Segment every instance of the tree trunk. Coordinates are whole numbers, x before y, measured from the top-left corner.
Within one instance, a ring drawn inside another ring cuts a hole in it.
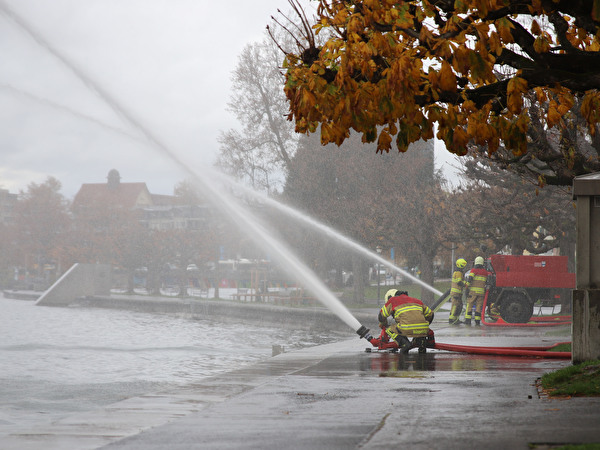
[[[215,299],[219,299],[220,272],[220,268],[219,264],[220,258],[220,249],[218,246],[216,256],[214,272],[214,297]]]
[[[179,274],[178,280],[179,292],[178,297],[184,298],[187,297],[187,291],[188,283],[187,272],[186,268],[183,268],[178,270],[178,274]]]
[[[353,299],[354,303],[359,304],[365,304],[365,286],[363,272],[363,259],[359,256],[353,255],[352,259],[353,273],[354,274],[353,279],[354,280],[353,285],[354,288],[353,293]]]
[[[149,266],[146,279],[146,288],[149,293],[156,294],[160,293],[160,284],[161,286],[159,269],[155,267]]]
[[[219,299],[219,294],[220,296],[219,290],[219,286],[220,282],[218,270],[215,274],[214,285],[214,297],[215,299]]]
[[[134,292],[134,272],[133,270],[129,270],[127,274],[127,290],[126,288],[127,294],[133,294]]]
[[[421,270],[421,280],[431,286],[433,286],[434,282],[433,258],[425,252],[421,253],[420,264],[419,266]],[[421,293],[421,299],[425,304],[429,306],[433,304],[434,300],[434,295],[432,291],[422,286]]]
[[[338,289],[343,288],[344,284],[343,269],[343,265],[341,259],[342,258],[337,258],[335,266],[336,273],[335,274],[335,278],[334,282],[332,286],[333,288]]]

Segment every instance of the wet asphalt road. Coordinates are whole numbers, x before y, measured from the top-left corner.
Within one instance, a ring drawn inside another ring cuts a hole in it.
[[[356,337],[348,340],[279,355],[261,363],[183,387],[175,392],[153,393],[114,404],[100,410],[63,419],[45,427],[15,433],[0,443],[3,449],[226,449],[237,448],[260,449],[283,448],[306,449],[390,448],[436,449],[495,448],[501,449],[550,448],[555,445],[600,442],[600,398],[549,399],[537,388],[536,381],[542,374],[570,365],[570,360],[474,355],[433,350],[424,355],[375,352],[364,352],[369,343]],[[501,329],[488,327],[444,326],[442,315],[434,325],[437,341],[450,344],[496,346],[545,346],[571,339],[568,327]]]

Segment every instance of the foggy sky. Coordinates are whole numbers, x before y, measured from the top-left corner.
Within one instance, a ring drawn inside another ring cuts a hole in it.
[[[221,2],[200,0],[0,0],[0,6],[7,5],[55,49],[94,80],[130,111],[183,161],[200,170],[212,164],[219,147],[217,140],[220,131],[238,127],[234,117],[226,110],[231,82],[230,77],[243,46],[263,39],[265,27],[278,8],[288,11],[286,0],[233,0]],[[41,183],[50,175],[62,182],[64,195],[71,199],[82,183],[105,183],[108,170],[115,168],[120,172],[123,182],[146,182],[150,191],[159,194],[172,194],[174,185],[185,177],[174,163],[143,141],[143,137],[115,112],[95,93],[87,87],[60,61],[40,45],[4,14],[0,13],[0,161],[0,187],[16,193],[32,182]]]

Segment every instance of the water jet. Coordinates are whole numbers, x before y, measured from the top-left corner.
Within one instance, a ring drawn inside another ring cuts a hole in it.
[[[279,261],[282,265],[284,271],[290,276],[297,279],[309,289],[322,304],[327,307],[351,328],[358,331],[364,328],[360,323],[341,302],[310,269],[303,264],[284,244],[276,240],[271,233],[262,226],[251,211],[246,208],[223,190],[201,177],[193,170],[143,124],[138,118],[115,99],[97,82],[88,74],[51,45],[50,42],[0,0],[0,10],[13,21],[36,42],[59,60],[91,90],[95,93],[104,101],[127,123],[142,134],[145,139],[153,148],[173,162],[193,181],[194,186],[204,192],[215,207],[234,220],[241,230],[245,232]]]
[[[220,171],[213,175],[224,181],[228,184],[242,190],[253,197],[264,202],[289,216],[299,220],[312,227],[322,232],[329,237],[388,268],[408,278],[433,293],[439,296],[444,296],[445,294],[426,283],[382,257],[377,253],[359,244],[336,230],[309,216],[296,209],[275,200],[232,179]]]

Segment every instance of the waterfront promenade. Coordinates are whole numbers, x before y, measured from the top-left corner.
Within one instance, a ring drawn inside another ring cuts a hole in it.
[[[365,352],[368,342],[350,335],[341,341],[278,355],[254,365],[202,380],[168,392],[156,392],[128,399],[97,410],[66,417],[42,427],[17,431],[4,438],[0,445],[4,449],[214,449],[246,448],[345,449],[352,448],[387,449],[390,445],[417,449],[512,448],[550,448],[558,444],[600,442],[600,398],[549,399],[538,387],[536,381],[542,374],[570,364],[569,360],[473,355],[434,350],[424,355]],[[437,341],[447,343],[495,346],[536,345],[545,346],[568,339],[569,330],[548,328],[500,330],[483,327],[446,327],[442,312],[434,323]]]

